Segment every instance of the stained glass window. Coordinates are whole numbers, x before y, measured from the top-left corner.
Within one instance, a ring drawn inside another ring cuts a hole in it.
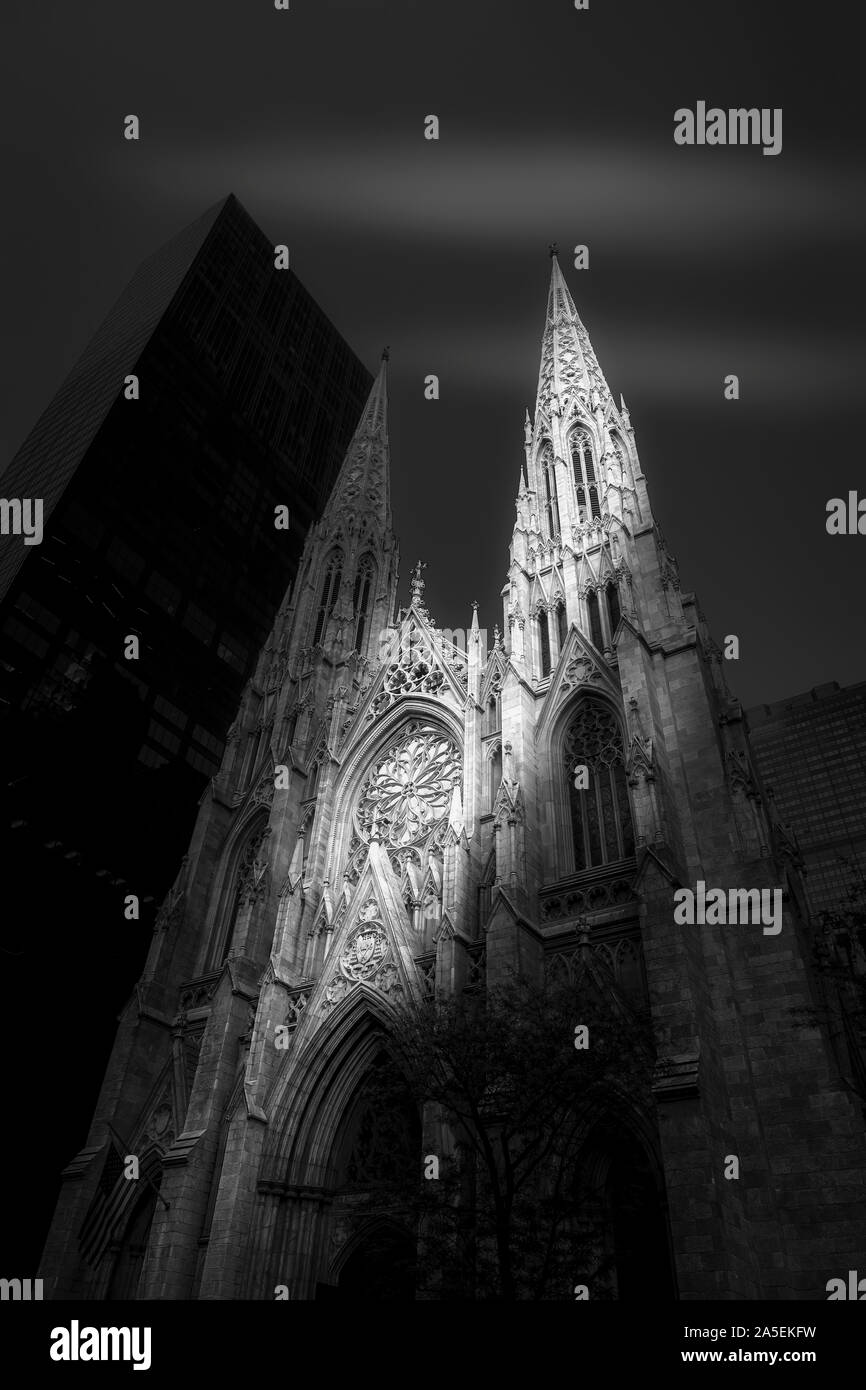
[[[578,708],[565,737],[565,774],[568,780],[575,871],[585,870],[628,857],[634,853],[634,835],[624,761],[620,726],[613,711],[598,700],[584,699]],[[582,766],[588,769],[587,787],[580,787],[576,769]]]

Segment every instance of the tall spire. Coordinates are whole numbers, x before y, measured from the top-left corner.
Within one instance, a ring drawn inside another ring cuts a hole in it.
[[[584,395],[584,404],[593,410],[596,403],[606,404],[610,393],[586,330],[581,321],[559,264],[556,243],[550,245],[551,275],[539,373],[536,414],[539,409],[549,418],[552,413],[560,414],[565,404],[564,397],[574,392]],[[593,391],[598,394],[593,402]]]
[[[386,346],[382,353],[380,367],[325,510],[324,517],[333,519],[345,512],[355,516],[373,514],[384,530],[391,531],[389,472],[389,452],[387,426],[387,365],[390,353]]]

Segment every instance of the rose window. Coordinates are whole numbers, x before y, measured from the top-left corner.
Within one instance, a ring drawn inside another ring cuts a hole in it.
[[[461,775],[461,757],[451,739],[427,725],[412,725],[403,739],[374,767],[362,788],[357,818],[359,833],[368,841],[375,827],[385,844],[396,847],[419,843],[448,817],[454,787],[459,784]]]

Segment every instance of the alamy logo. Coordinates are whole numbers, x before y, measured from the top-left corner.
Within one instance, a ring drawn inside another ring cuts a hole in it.
[[[39,1301],[43,1299],[43,1279],[0,1279],[0,1301]]]
[[[733,109],[707,108],[705,101],[697,101],[695,113],[687,108],[678,108],[674,114],[675,125],[674,140],[679,145],[763,145],[763,154],[776,156],[782,150],[782,108],[739,108]]]
[[[40,544],[43,536],[43,500],[39,498],[34,499],[0,498],[0,535],[24,535],[24,545]]]
[[[782,929],[782,889],[706,889],[705,881],[698,881],[695,892],[687,888],[676,890],[674,894],[674,921],[678,924],[728,924],[763,923],[763,935],[777,935]]]
[[[866,1301],[866,1278],[858,1279],[858,1271],[849,1269],[847,1290],[845,1282],[842,1278],[835,1278],[828,1281],[826,1285],[828,1296],[828,1301],[846,1300],[851,1301]]]
[[[151,1364],[151,1328],[105,1327],[100,1328],[88,1326],[80,1328],[78,1320],[73,1319],[69,1328],[56,1326],[51,1333],[50,1358],[56,1361],[132,1361],[134,1371],[149,1369]]]

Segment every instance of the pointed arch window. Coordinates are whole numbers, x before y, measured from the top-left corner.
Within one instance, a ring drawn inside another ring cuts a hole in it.
[[[487,811],[492,813],[502,778],[503,761],[501,744],[497,744],[488,761]]]
[[[634,854],[634,833],[624,761],[622,737],[619,723],[613,711],[602,701],[587,698],[582,700],[566,732],[564,746],[574,870],[581,871],[618,861]],[[576,785],[575,768],[586,767],[588,784],[584,789]]]
[[[597,592],[593,590],[587,594],[587,606],[590,635],[592,641],[599,650],[603,650],[604,644],[599,606],[599,601]]]
[[[299,717],[299,713],[297,705],[292,711],[288,718],[286,726],[285,743],[290,746],[293,742],[296,734]]]
[[[321,770],[321,758],[314,756],[310,761],[307,777],[307,782],[305,790],[305,800],[313,799],[317,796],[319,779]]]
[[[608,607],[610,632],[612,638],[620,621],[621,613],[618,586],[612,579],[606,586],[606,595]]]
[[[225,961],[232,947],[241,908],[258,898],[265,889],[265,876],[263,848],[269,832],[266,818],[261,818],[248,832],[236,856],[229,890],[221,935],[221,944],[215,954],[215,968],[219,968]]]
[[[541,461],[544,480],[545,514],[547,533],[548,538],[552,539],[560,535],[561,531],[555,463],[551,447],[549,445],[544,448]]]
[[[485,732],[487,735],[497,732],[501,726],[501,715],[500,694],[498,690],[491,690],[487,705],[486,713]]]
[[[342,577],[343,553],[339,548],[334,550],[329,558],[323,579],[313,638],[313,645],[317,644],[323,636],[327,622],[336,606]]]
[[[361,653],[362,646],[368,625],[375,577],[375,565],[371,556],[365,555],[360,560],[356,576],[353,595],[353,610],[355,617],[355,632],[354,649]]]
[[[541,668],[541,679],[550,675],[551,667],[551,656],[550,639],[548,627],[548,614],[544,611],[540,611],[537,617]]]
[[[572,465],[580,517],[583,522],[600,515],[595,466],[591,440],[588,431],[580,428],[572,434],[570,442]]]
[[[560,652],[562,651],[566,641],[568,629],[566,610],[564,602],[560,602],[556,610],[556,614],[557,632]]]

